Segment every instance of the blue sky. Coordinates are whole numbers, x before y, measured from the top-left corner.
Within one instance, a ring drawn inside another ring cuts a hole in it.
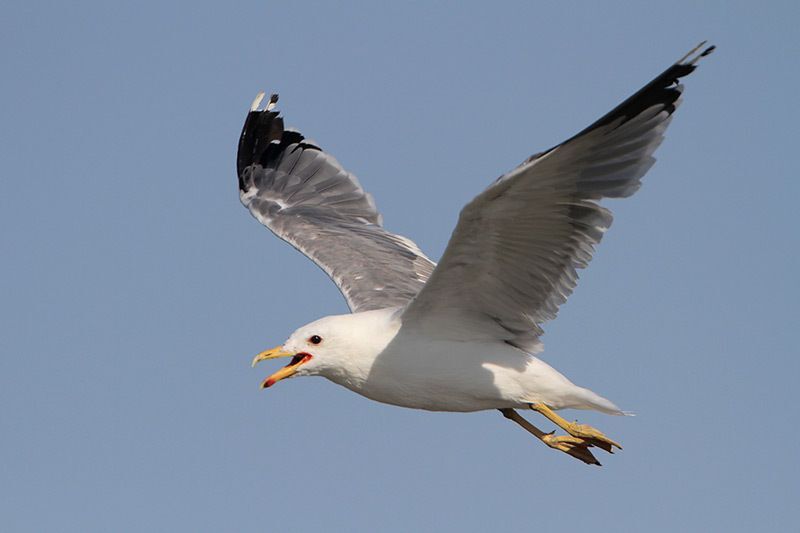
[[[561,528],[630,531],[786,530],[796,522],[798,413],[796,402],[798,301],[797,147],[798,9],[794,3],[674,2],[667,4],[440,3],[200,2],[179,4],[142,1],[128,4],[12,2],[5,6],[0,35],[0,136],[0,274],[0,514],[4,531],[523,531]],[[719,47],[686,82],[685,98],[639,194],[610,204],[616,219],[575,293],[546,331],[544,358],[567,375],[637,414],[633,419],[570,411],[566,415],[597,426],[626,447],[594,469],[546,448],[495,412],[442,415],[375,404],[319,378],[288,381],[264,392],[257,386],[270,369],[248,367],[252,354],[283,341],[299,324],[347,309],[333,284],[314,265],[263,229],[239,204],[233,160],[239,131],[251,98],[261,89],[280,92],[285,119],[334,154],[374,194],[388,228],[411,237],[435,259],[443,250],[461,207],[501,172],[578,131],[636,90],[703,38]]]

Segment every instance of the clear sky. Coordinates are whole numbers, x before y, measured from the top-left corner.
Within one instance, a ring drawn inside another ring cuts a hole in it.
[[[798,375],[798,221],[798,6],[793,2],[614,3],[488,2],[216,2],[11,2],[5,4],[0,25],[0,166],[0,528],[4,531],[556,531],[786,531],[797,524],[800,418],[795,394]],[[265,392],[257,387],[272,366],[249,367],[252,354],[282,342],[296,327],[324,315],[346,312],[345,302],[323,272],[259,225],[239,203],[234,165],[238,133],[253,95],[261,89],[280,92],[285,119],[334,154],[375,196],[388,228],[411,237],[434,258],[439,258],[462,206],[503,171],[580,130],[637,89],[704,38],[719,46],[686,81],[685,98],[639,194],[610,204],[616,221],[569,302],[546,328],[544,358],[571,378],[638,414],[632,418],[568,411],[623,443],[625,449],[594,468],[547,448],[495,412],[452,414],[419,412],[373,403],[320,378],[286,381]]]

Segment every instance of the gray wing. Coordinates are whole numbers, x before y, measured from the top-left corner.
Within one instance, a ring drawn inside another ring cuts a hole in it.
[[[403,321],[425,328],[432,323],[437,331],[447,335],[482,335],[502,340],[530,352],[540,351],[541,324],[555,317],[558,309],[575,287],[578,278],[577,269],[586,267],[597,245],[612,222],[611,212],[596,203],[603,197],[618,198],[630,196],[640,187],[641,179],[655,161],[652,155],[661,142],[672,114],[678,106],[683,88],[677,81],[692,72],[698,59],[713,51],[713,46],[698,54],[702,44],[612,111],[566,142],[530,158],[513,171],[501,177],[463,209],[456,228],[442,258],[425,287],[404,312]]]
[[[311,259],[331,277],[344,295],[352,311],[362,311],[404,305],[417,294],[432,272],[434,265],[411,240],[384,230],[372,197],[362,189],[355,176],[346,172],[336,160],[298,132],[284,129],[279,112],[272,111],[278,96],[273,94],[264,110],[258,109],[263,93],[256,98],[246,119],[239,142],[237,165],[241,200],[257,220]]]

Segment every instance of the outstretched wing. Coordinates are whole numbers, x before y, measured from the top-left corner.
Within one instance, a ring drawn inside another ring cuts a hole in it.
[[[541,324],[555,317],[558,309],[575,287],[578,277],[576,270],[587,266],[597,245],[612,222],[611,212],[596,203],[603,197],[618,198],[630,196],[640,187],[641,179],[655,161],[652,154],[662,141],[672,114],[679,105],[683,86],[677,81],[695,70],[697,60],[713,51],[711,46],[698,54],[699,46],[609,113],[564,143],[530,158],[517,168],[500,178],[462,209],[457,226],[441,260],[426,285],[404,313],[402,321],[425,327],[433,323],[440,334],[488,335],[531,352],[540,350]]]
[[[298,132],[284,129],[283,120],[273,108],[277,100],[277,94],[271,97],[265,109],[258,110],[264,95],[260,93],[247,116],[239,142],[237,165],[241,201],[260,222],[311,259],[331,277],[345,297],[352,312],[404,305],[417,294],[432,272],[434,264],[407,238],[387,232],[381,225],[381,218],[370,195],[363,190],[355,177],[344,170],[336,160]]]

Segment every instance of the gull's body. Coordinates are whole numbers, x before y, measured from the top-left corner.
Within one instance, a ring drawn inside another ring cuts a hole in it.
[[[373,400],[403,407],[439,411],[466,412],[490,409],[526,408],[531,404],[544,403],[555,409],[569,408],[593,409],[613,414],[622,414],[615,405],[589,390],[572,384],[567,378],[538,358],[508,344],[484,339],[453,341],[447,335],[433,336],[402,324],[402,308],[390,308],[329,317],[307,326],[309,333],[333,329],[349,332],[352,339],[370,339],[349,345],[344,356],[337,358],[335,366],[323,368],[320,374],[334,382]]]
[[[618,445],[591,427],[568,423],[553,411],[565,408],[590,409],[612,414],[623,414],[613,403],[585,388],[578,386],[536,356],[541,350],[542,323],[553,318],[577,283],[577,271],[588,264],[595,247],[611,224],[612,214],[598,203],[601,199],[628,197],[638,189],[683,92],[678,80],[694,71],[696,62],[712,50],[696,48],[619,106],[569,140],[529,158],[495,181],[464,208],[445,252],[437,266],[410,240],[385,230],[372,198],[338,162],[296,131],[286,130],[275,107],[277,94],[260,110],[263,92],[255,99],[242,131],[237,159],[241,201],[259,221],[314,261],[337,283],[353,313],[326,317],[297,329],[282,346],[259,354],[253,362],[276,357],[293,357],[290,363],[264,381],[264,387],[291,376],[320,375],[370,399],[409,408],[460,412],[497,409],[551,446],[589,463],[598,464],[588,448],[595,446],[608,450]],[[513,410],[530,407],[544,415],[571,434],[557,437],[538,430]]]

